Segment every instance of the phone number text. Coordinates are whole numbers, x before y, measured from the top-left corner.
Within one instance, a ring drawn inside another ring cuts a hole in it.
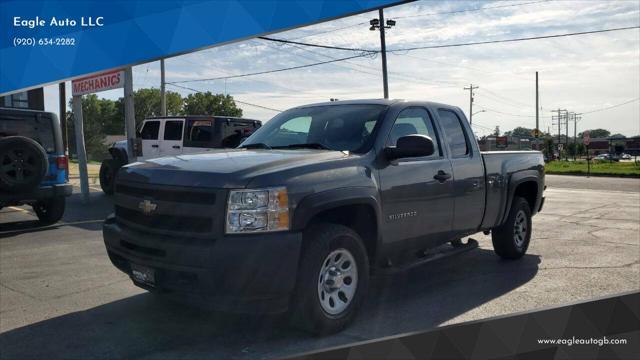
[[[24,37],[14,37],[13,40],[13,47],[30,46],[34,47],[37,46],[75,46],[75,38],[59,37],[61,38],[46,38]]]

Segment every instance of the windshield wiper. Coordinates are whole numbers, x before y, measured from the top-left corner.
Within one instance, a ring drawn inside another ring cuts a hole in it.
[[[331,149],[324,145],[320,143],[301,143],[297,144],[290,144],[290,145],[274,147],[275,148],[288,148],[292,149],[297,148],[307,148],[314,149],[331,150]]]
[[[264,149],[272,149],[272,147],[264,143],[251,143],[253,144],[249,144],[240,146],[240,148],[249,149],[255,149],[259,148]]]

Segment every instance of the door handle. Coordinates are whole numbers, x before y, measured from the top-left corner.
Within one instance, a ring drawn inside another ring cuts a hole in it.
[[[156,144],[152,144],[151,147],[153,148],[157,148],[160,147]]]
[[[434,179],[438,180],[440,183],[444,183],[446,181],[450,178],[451,178],[451,175],[441,170],[440,169],[436,175],[434,175]]]
[[[177,149],[181,148],[179,147],[181,146],[175,145],[173,146],[172,147],[172,148]]]

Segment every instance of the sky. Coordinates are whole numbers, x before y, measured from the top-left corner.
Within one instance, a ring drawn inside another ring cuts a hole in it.
[[[390,99],[436,101],[461,107],[468,118],[469,108],[469,91],[462,89],[472,84],[479,87],[475,92],[473,126],[479,136],[491,133],[497,125],[503,133],[519,126],[535,128],[535,72],[539,71],[540,130],[558,132],[551,119],[553,109],[564,109],[583,114],[576,130],[603,128],[631,137],[640,134],[640,29],[622,31],[519,42],[392,52],[387,55]],[[385,18],[396,20],[396,26],[386,32],[387,50],[393,49],[539,36],[640,25],[640,1],[609,1],[519,0],[515,1],[418,1],[385,9]],[[246,117],[267,121],[281,110],[304,104],[327,101],[331,98],[345,99],[382,98],[382,76],[380,54],[295,70],[226,80],[187,82],[176,84],[197,90],[229,94],[238,100],[269,108],[240,104]],[[258,72],[313,63],[362,54],[358,52],[275,43],[257,38],[171,58],[165,61],[167,83]],[[378,16],[375,11],[270,35],[275,38],[325,45],[363,49],[380,49],[379,32],[369,30],[369,20]],[[149,87],[160,88],[160,62],[134,66],[134,89]],[[47,86],[45,90],[45,109],[58,113],[58,86]],[[122,96],[122,88],[99,93],[101,97],[115,99]],[[194,91],[167,84],[167,90],[176,91],[185,96]]]

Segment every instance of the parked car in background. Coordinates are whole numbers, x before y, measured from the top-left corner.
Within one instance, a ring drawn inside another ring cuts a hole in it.
[[[207,152],[217,148],[235,148],[246,138],[262,125],[261,121],[241,118],[216,116],[183,116],[179,117],[164,117],[152,118],[144,120],[137,133],[137,160],[142,160],[160,157]],[[126,140],[114,143],[109,149],[110,158],[103,161],[100,170],[100,184],[103,191],[107,194],[113,194],[114,178],[116,173],[121,166],[128,164],[131,158],[128,153]]]
[[[631,155],[626,153],[622,153],[620,156],[621,159],[626,160],[631,160],[632,158],[632,156]]]
[[[115,212],[104,221],[103,234],[108,256],[116,267],[129,275],[136,286],[180,299],[193,299],[219,310],[257,313],[290,311],[292,323],[317,334],[337,332],[351,322],[364,301],[371,273],[396,271],[478,247],[476,241],[462,242],[461,238],[482,231],[491,232],[494,250],[502,258],[515,260],[526,254],[532,234],[532,216],[543,208],[544,165],[541,151],[505,151],[481,152],[468,122],[460,108],[437,103],[384,100],[333,101],[299,107],[282,112],[249,137],[239,148],[209,153],[150,159],[120,168],[116,181]]]
[[[72,187],[68,182],[68,161],[65,155],[62,140],[60,124],[56,115],[49,112],[30,110],[0,108],[0,208],[8,206],[30,205],[42,224],[52,224],[60,220],[64,214],[66,199],[72,192]]]

